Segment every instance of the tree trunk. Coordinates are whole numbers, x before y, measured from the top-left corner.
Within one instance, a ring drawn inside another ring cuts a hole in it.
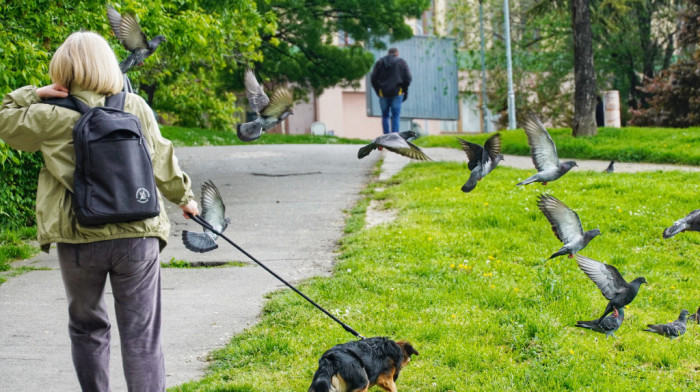
[[[597,130],[595,117],[596,97],[596,81],[594,69],[591,18],[589,0],[570,0],[572,19],[572,24],[574,48],[574,64],[575,82],[574,105],[574,117],[572,127],[574,137],[583,136],[596,136]]]
[[[147,85],[141,85],[141,89],[146,92],[147,96],[147,100],[146,100],[149,106],[153,107],[154,103],[154,97],[157,85],[155,82],[154,83]]]

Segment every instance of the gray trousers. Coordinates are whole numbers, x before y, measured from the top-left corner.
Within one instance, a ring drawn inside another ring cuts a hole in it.
[[[165,378],[164,359],[161,346],[161,293],[159,251],[159,242],[157,238],[133,238],[112,240],[81,244],[58,243],[58,256],[67,297],[69,313],[69,333],[71,340],[73,362],[82,390],[93,392],[109,392],[110,324],[104,298],[106,280],[109,275],[114,298],[114,304],[121,345],[124,372],[129,392],[165,392]]]

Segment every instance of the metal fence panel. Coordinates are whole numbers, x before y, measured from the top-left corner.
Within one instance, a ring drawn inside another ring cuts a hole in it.
[[[429,36],[415,36],[408,40],[391,43],[387,43],[387,47],[396,47],[399,52],[399,57],[406,61],[412,74],[412,82],[409,88],[409,96],[402,106],[401,113],[401,118],[410,119],[431,119],[454,120],[459,119],[459,99],[456,43],[454,39]],[[378,98],[371,86],[370,73],[366,76],[367,88],[367,116],[381,117],[381,112]],[[369,51],[375,56],[375,61],[387,54],[386,50],[373,49]]]

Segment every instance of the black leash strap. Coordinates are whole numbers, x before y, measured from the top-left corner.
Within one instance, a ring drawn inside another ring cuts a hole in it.
[[[216,230],[205,220],[199,216],[197,216],[187,213],[190,218],[208,230],[219,236],[225,240],[260,266],[313,305],[343,327],[343,329],[350,333],[358,339],[365,339],[365,337],[327,311],[311,299],[278,275],[247,252],[224,235]]]

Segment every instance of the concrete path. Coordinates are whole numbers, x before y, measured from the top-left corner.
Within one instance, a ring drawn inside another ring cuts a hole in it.
[[[232,223],[226,232],[227,236],[281,276],[292,282],[330,273],[335,258],[334,251],[344,229],[345,210],[353,206],[367,182],[380,155],[375,153],[362,160],[355,158],[359,146],[337,145],[285,145],[249,146],[178,148],[177,153],[182,167],[193,179],[198,198],[201,182],[211,178],[221,191]],[[167,386],[173,386],[204,375],[208,353],[226,344],[233,335],[256,323],[267,293],[285,286],[221,239],[217,250],[204,254],[193,253],[183,248],[180,236],[182,229],[201,230],[195,223],[184,219],[176,206],[167,204],[172,226],[170,243],[161,255],[162,261],[177,260],[212,263],[231,261],[249,262],[251,266],[239,267],[184,269],[166,268],[162,269],[164,351],[166,356]],[[66,302],[55,250],[48,255],[42,254],[21,264],[50,268],[45,271],[35,271],[11,278],[0,286],[0,391],[41,391],[72,392],[80,390],[72,366],[67,326]],[[112,332],[112,391],[126,391],[121,368],[117,327]],[[106,296],[113,321],[111,288],[107,287]]]

